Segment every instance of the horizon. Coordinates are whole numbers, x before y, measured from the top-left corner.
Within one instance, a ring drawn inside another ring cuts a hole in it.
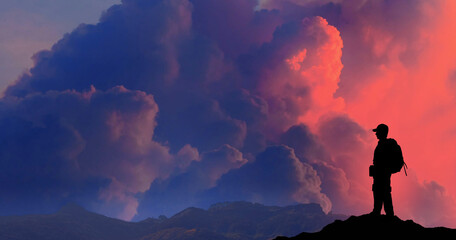
[[[180,239],[184,237],[188,239],[240,239],[293,239],[307,239],[312,236],[324,239],[328,237],[337,235],[364,236],[369,233],[376,232],[385,236],[390,236],[392,232],[397,236],[422,236],[437,237],[450,236],[455,233],[455,229],[443,227],[431,228],[425,228],[411,220],[402,220],[396,216],[364,214],[360,216],[326,215],[318,204],[301,204],[287,207],[267,206],[258,203],[240,202],[216,204],[208,210],[190,207],[171,217],[161,216],[157,219],[149,218],[136,222],[130,222],[109,217],[88,211],[76,204],[69,204],[55,213],[47,215],[29,215],[9,218],[3,216],[1,224],[8,227],[2,227],[0,235],[8,238],[21,239],[41,238],[60,239],[64,236],[67,239],[79,239],[83,236],[88,239],[158,239]]]
[[[231,202],[218,202],[211,205],[207,207],[199,207],[189,206],[182,209],[173,214],[169,215],[150,216],[143,219],[135,220],[125,220],[123,219],[105,215],[96,212],[86,208],[85,207],[74,202],[69,202],[62,206],[56,211],[51,212],[47,213],[31,214],[17,215],[5,215],[0,217],[20,217],[42,215],[50,215],[57,214],[63,210],[72,209],[79,209],[102,216],[122,221],[136,223],[150,219],[159,219],[163,216],[167,219],[171,218],[189,209],[201,209],[206,211],[220,207],[236,205],[243,204],[266,207],[269,208],[285,208],[301,206],[317,206],[321,209],[320,204],[314,203],[298,203],[284,206],[270,205],[265,205],[257,202],[241,201],[233,201]],[[335,216],[339,216],[350,217],[342,214],[337,214],[330,212],[325,214],[322,209],[321,213],[328,215],[330,214]]]
[[[380,123],[386,123],[390,129],[388,136],[399,142],[408,168],[406,177],[402,171],[392,175],[392,195],[395,214],[402,219],[410,219],[426,227],[441,226],[456,228],[456,148],[456,56],[455,33],[448,30],[456,27],[456,2],[440,0],[427,1],[275,0],[236,0],[215,2],[208,0],[106,0],[65,7],[46,0],[41,7],[27,2],[11,3],[2,11],[4,24],[11,22],[11,27],[0,29],[0,53],[6,53],[0,60],[6,69],[0,81],[3,93],[0,102],[0,160],[1,166],[0,215],[52,213],[69,203],[75,203],[92,212],[127,221],[137,221],[146,217],[171,216],[191,206],[206,209],[214,203],[239,201],[256,202],[266,206],[317,203],[324,212],[349,216],[369,213],[373,208],[372,181],[368,174],[377,140],[372,130]],[[34,60],[23,60],[25,55]]]

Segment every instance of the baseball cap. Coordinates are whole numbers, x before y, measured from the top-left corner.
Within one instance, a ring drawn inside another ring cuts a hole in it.
[[[380,123],[382,124],[379,124],[376,128],[371,131],[376,132],[380,132],[378,131],[383,132],[388,132],[388,126],[386,124]]]

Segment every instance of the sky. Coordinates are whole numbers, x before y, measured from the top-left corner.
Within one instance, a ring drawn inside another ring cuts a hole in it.
[[[407,176],[402,172],[392,176],[392,195],[396,215],[429,226],[456,227],[456,149],[456,98],[456,32],[456,4],[451,1],[405,0],[392,1],[380,0],[299,1],[295,0],[124,0],[120,2],[107,1],[81,1],[79,6],[63,5],[58,1],[43,1],[43,6],[33,5],[31,0],[7,4],[0,17],[12,22],[14,27],[1,28],[1,67],[8,70],[0,77],[4,95],[0,100],[0,185],[0,215],[52,212],[68,202],[75,202],[93,211],[121,219],[136,221],[161,215],[170,216],[189,206],[207,207],[216,202],[244,200],[271,205],[286,205],[300,203],[318,203],[325,212],[358,215],[371,212],[373,204],[371,185],[368,170],[377,141],[371,129],[384,122],[390,127],[389,136],[400,144],[408,167]]]
[[[81,0],[77,1],[69,0],[4,0],[1,2],[0,15],[0,72],[2,73],[0,77],[0,89],[3,91],[10,83],[14,82],[21,73],[26,71],[33,66],[33,62],[31,58],[33,54],[41,50],[48,49],[60,38],[65,34],[71,31],[81,23],[92,24],[97,23],[101,13],[112,5],[120,3],[120,0]]]

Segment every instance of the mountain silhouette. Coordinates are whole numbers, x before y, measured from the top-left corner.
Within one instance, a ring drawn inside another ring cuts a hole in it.
[[[83,208],[74,204],[69,204],[53,214],[43,215],[7,216],[0,216],[0,239],[12,239],[16,240],[23,239],[32,239],[49,240],[66,239],[70,240],[77,239],[111,239],[115,240],[132,239],[140,239],[140,237],[148,234],[154,229],[154,225],[150,224],[146,226],[143,224],[127,222],[117,219],[111,218],[87,211]]]
[[[158,218],[149,218],[139,222],[128,222],[108,217],[88,211],[75,204],[69,204],[53,214],[16,216],[0,216],[0,240],[22,240],[29,239],[52,240],[62,239],[71,240],[81,239],[86,240],[169,240],[173,239],[188,240],[206,239],[229,240],[264,240],[268,239],[285,240],[346,238],[356,239],[371,238],[403,239],[418,238],[426,238],[435,239],[456,237],[456,230],[442,227],[432,228],[426,228],[410,220],[404,221],[396,217],[364,215],[347,217],[343,215],[324,214],[319,205],[315,204],[302,204],[284,207],[270,206],[246,202],[229,202],[212,205],[208,210],[192,207],[184,210],[169,218],[162,216]]]
[[[18,240],[33,239],[48,240],[67,239],[102,240],[106,239],[113,240],[167,240],[176,239],[191,240],[202,239],[239,240],[262,240],[271,239],[277,236],[294,236],[304,231],[313,232],[320,230],[324,226],[338,219],[347,219],[342,215],[325,214],[318,204],[302,204],[284,207],[270,206],[265,206],[261,204],[245,202],[229,202],[212,205],[208,210],[192,207],[184,210],[169,218],[162,216],[158,218],[149,218],[139,222],[128,222],[108,217],[88,211],[75,204],[69,204],[53,214],[16,216],[0,216],[0,239],[11,239]]]
[[[343,239],[370,239],[368,238],[378,239],[452,239],[456,237],[456,229],[451,229],[442,227],[430,228],[426,228],[410,220],[404,221],[395,216],[392,217],[383,215],[378,216],[366,214],[361,216],[352,216],[345,221],[337,220],[326,226],[319,232],[311,233],[304,232],[294,237],[278,237],[273,240],[287,240],[322,239],[330,239],[334,238]]]

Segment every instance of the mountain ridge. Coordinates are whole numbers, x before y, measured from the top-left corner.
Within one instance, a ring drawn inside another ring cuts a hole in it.
[[[324,214],[318,204],[301,204],[283,207],[275,206],[266,206],[257,203],[241,202],[226,202],[213,205],[207,209],[193,207],[187,208],[169,218],[162,216],[155,218],[148,218],[139,222],[128,222],[91,212],[75,204],[69,204],[53,214],[16,216],[0,216],[0,239],[22,240],[29,239],[52,240],[62,239],[71,240],[75,239],[90,240],[166,240],[176,239],[185,240],[207,239],[228,240],[264,240],[268,239],[283,240],[321,239],[348,237],[357,239],[370,237],[394,239],[415,237],[436,239],[443,238],[456,237],[456,229],[442,227],[426,228],[410,220],[402,220],[396,217],[364,215],[347,217],[343,215]]]
[[[292,236],[304,231],[313,232],[318,230],[337,219],[345,219],[346,217],[342,215],[325,214],[318,204],[301,204],[283,207],[273,206],[266,206],[257,203],[241,202],[226,202],[212,205],[207,210],[193,207],[187,208],[171,217],[148,218],[138,222],[128,222],[91,212],[75,204],[65,206],[55,213],[42,215],[8,216],[0,217],[0,239],[9,239],[22,240],[29,239],[52,240],[62,239],[71,240],[75,239],[94,240],[159,240],[183,239],[190,240],[202,239],[239,240],[262,240],[271,239],[279,235]]]

